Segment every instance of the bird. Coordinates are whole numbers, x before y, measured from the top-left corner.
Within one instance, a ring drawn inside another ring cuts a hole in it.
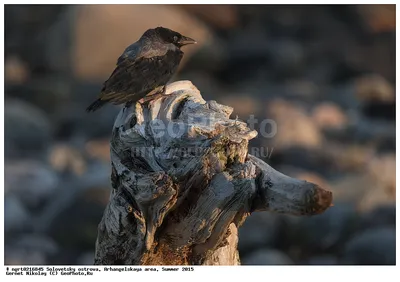
[[[165,94],[166,86],[176,71],[184,54],[181,48],[186,45],[198,43],[194,39],[184,36],[178,32],[161,26],[152,29],[148,29],[136,42],[127,47],[117,61],[115,69],[104,83],[98,99],[88,106],[86,112],[94,112],[106,104],[109,103],[117,105],[123,104],[127,107],[143,99],[146,95]]]

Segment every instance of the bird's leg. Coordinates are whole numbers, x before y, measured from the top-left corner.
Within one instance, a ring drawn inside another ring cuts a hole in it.
[[[161,94],[164,95],[166,95],[166,90],[167,88],[165,84],[162,89],[162,90]]]

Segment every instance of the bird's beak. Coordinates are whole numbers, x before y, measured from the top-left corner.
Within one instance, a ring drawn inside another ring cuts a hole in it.
[[[192,44],[197,44],[196,40],[193,39],[188,37],[182,36],[181,40],[179,41],[179,45],[182,46]]]

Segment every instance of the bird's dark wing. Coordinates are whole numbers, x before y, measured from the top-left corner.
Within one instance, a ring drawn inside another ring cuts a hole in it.
[[[169,50],[162,56],[155,56],[149,58],[142,56],[133,60],[129,57],[121,59],[115,70],[113,72],[110,77],[104,84],[100,98],[102,100],[110,101],[115,104],[119,104],[127,102],[135,102],[142,98],[157,87],[165,85],[169,81],[176,70],[184,53],[171,50]]]
[[[121,64],[125,59],[136,60],[142,57],[147,58],[149,58],[159,56],[164,56],[167,52],[170,49],[168,45],[157,43],[159,42],[152,42],[145,39],[144,40],[136,42],[127,47],[117,61],[117,65]]]

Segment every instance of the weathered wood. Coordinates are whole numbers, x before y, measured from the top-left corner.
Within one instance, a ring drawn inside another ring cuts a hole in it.
[[[299,215],[311,215],[321,213],[331,205],[332,194],[311,183],[291,178],[276,171],[262,161],[247,153],[248,141],[256,136],[257,132],[249,129],[244,122],[229,119],[233,109],[213,101],[205,102],[195,86],[189,81],[179,81],[168,85],[165,96],[159,96],[145,103],[122,109],[115,122],[111,138],[112,186],[110,200],[99,225],[96,245],[95,264],[190,265],[198,264],[209,265],[236,265],[240,263],[237,247],[238,238],[237,229],[251,212],[264,210]]]

